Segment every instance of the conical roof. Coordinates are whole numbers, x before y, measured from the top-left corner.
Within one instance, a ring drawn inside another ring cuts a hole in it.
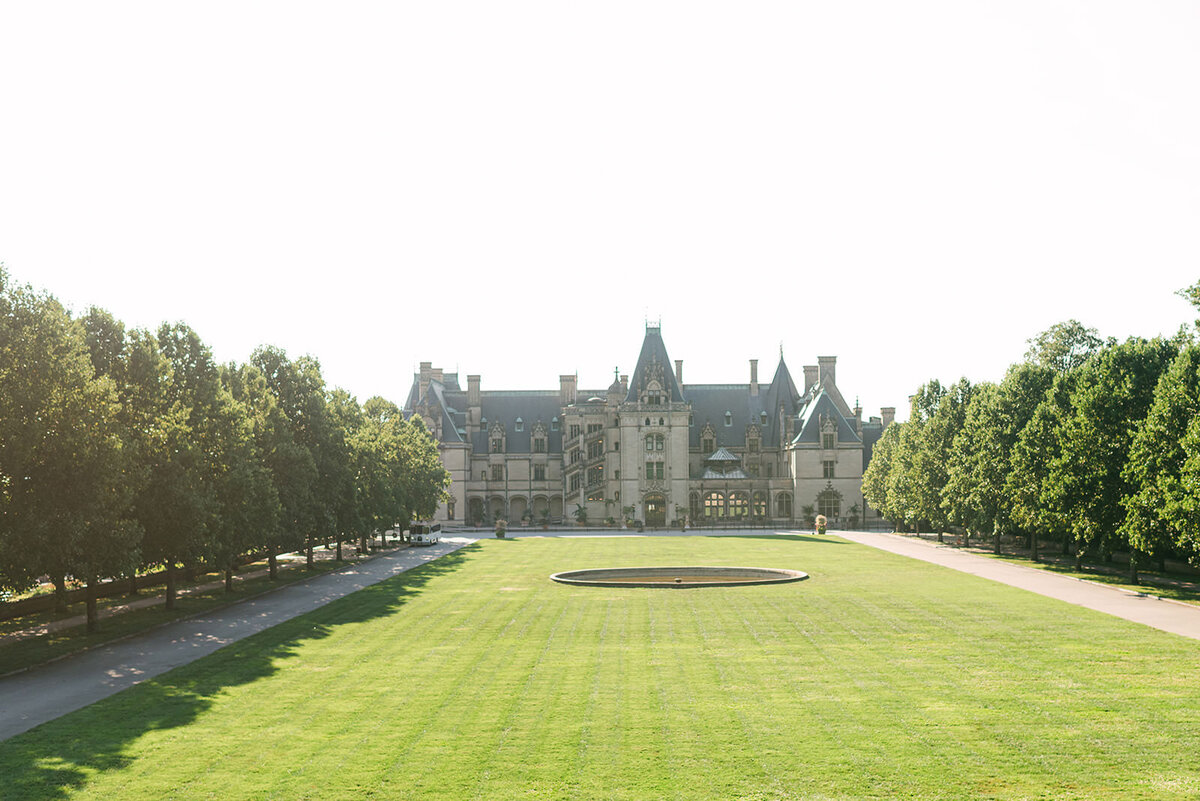
[[[645,336],[635,371],[632,375],[625,401],[636,402],[641,391],[652,381],[657,381],[666,397],[666,402],[682,402],[684,398],[682,390],[677,380],[663,341],[660,327],[647,325]]]

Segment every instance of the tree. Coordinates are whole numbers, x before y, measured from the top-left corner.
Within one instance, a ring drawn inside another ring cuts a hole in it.
[[[896,498],[890,494],[891,478],[903,424],[893,422],[885,428],[880,437],[873,446],[870,461],[863,475],[863,494],[868,503],[887,519],[895,522],[903,517]]]
[[[129,517],[130,498],[125,477],[128,462],[122,441],[115,388],[112,379],[95,375],[83,328],[53,297],[12,283],[0,267],[0,585],[21,590],[44,572],[54,577],[60,599],[65,602],[65,582],[68,575],[84,581],[88,588],[88,628],[93,631],[97,624],[95,589],[101,579],[123,572],[136,557],[137,528]]]
[[[356,480],[359,473],[359,460],[355,447],[356,438],[364,423],[363,412],[356,399],[343,389],[335,388],[327,397],[327,415],[331,425],[337,430],[335,436],[340,445],[338,469],[331,477],[330,485],[326,488],[332,497],[337,560],[342,561],[342,543],[346,534],[354,535],[366,526],[360,518]]]
[[[1001,532],[1012,529],[1016,524],[1012,516],[1015,502],[1012,496],[1013,453],[1021,432],[1029,422],[1052,382],[1055,374],[1051,368],[1027,362],[1012,365],[999,385],[977,384],[966,411],[962,431],[955,439],[948,469],[949,477],[943,499],[952,522],[981,533],[990,531],[997,539]]]
[[[1123,343],[1106,348],[1080,367],[1070,398],[1071,412],[1064,418],[1060,433],[1061,451],[1052,462],[1047,480],[1048,488],[1066,513],[1076,541],[1081,547],[1111,553],[1116,546],[1130,546],[1130,582],[1137,583],[1138,548],[1122,537],[1126,513],[1122,500],[1136,492],[1125,469],[1137,426],[1147,417],[1159,379],[1179,351],[1172,341],[1131,338]]]
[[[1200,385],[1200,346],[1192,343],[1182,349],[1158,381],[1150,409],[1135,433],[1123,474],[1131,489],[1124,501],[1126,513],[1121,532],[1135,549],[1162,560],[1174,547],[1189,555],[1193,562],[1200,562],[1200,529],[1197,525],[1200,497],[1196,481],[1200,476]]]
[[[221,369],[222,382],[228,393],[228,400],[220,405],[221,416],[216,421],[221,427],[222,450],[216,484],[219,513],[209,545],[210,560],[225,571],[225,592],[232,592],[232,572],[242,555],[266,548],[273,558],[276,554],[281,508],[276,469],[290,447],[296,449],[286,425],[260,372],[251,365],[228,364]]]
[[[1103,348],[1106,344],[1111,345],[1113,340],[1106,342],[1100,338],[1096,329],[1086,327],[1081,323],[1073,319],[1055,325],[1027,341],[1030,347],[1025,356],[1027,362],[1050,368],[1059,373],[1067,372],[1081,366],[1089,357]]]
[[[180,564],[193,565],[210,553],[208,538],[213,534],[220,503],[215,482],[218,429],[213,424],[226,391],[220,384],[219,374],[210,351],[195,332],[181,322],[173,325],[163,324],[157,332],[156,344],[164,362],[161,366],[151,365],[144,378],[155,384],[141,389],[159,409],[154,419],[159,431],[152,445],[150,479],[135,503],[137,514],[145,529],[145,551],[148,564],[162,564],[167,578],[166,608],[174,608],[176,596],[176,569]]]

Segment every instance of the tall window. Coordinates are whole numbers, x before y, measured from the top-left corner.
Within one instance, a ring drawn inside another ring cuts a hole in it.
[[[491,441],[491,453],[499,453],[503,452],[503,439],[499,438],[493,438]]]
[[[822,448],[827,449],[834,449],[836,445],[835,434],[832,432],[822,433]]]
[[[577,448],[573,448],[570,452],[570,462],[574,464],[580,461],[582,457],[581,451]]]
[[[823,477],[829,479],[835,477],[835,461],[823,461]]]
[[[817,496],[817,508],[818,514],[824,515],[828,518],[836,518],[840,512],[840,497],[835,490],[826,489]]]
[[[646,479],[656,479],[661,480],[665,479],[665,471],[663,462],[655,461],[646,461]]]
[[[705,438],[702,442],[702,447],[701,449],[705,455],[711,454],[714,450],[714,440],[710,438]]]
[[[589,423],[587,426],[587,433],[591,434],[600,431],[603,427],[603,423]]]
[[[724,417],[724,424],[728,427],[732,426],[733,420],[732,414],[730,411],[726,411]]]
[[[777,496],[776,507],[778,516],[784,518],[791,518],[793,513],[792,510],[792,497],[790,493],[781,493]]]
[[[518,417],[515,422],[515,431],[522,432],[524,429],[523,418]]]
[[[546,450],[546,440],[542,437],[536,437],[533,441],[533,451],[536,453],[544,453]]]
[[[570,429],[569,438],[577,438],[580,434],[581,430],[581,426],[578,424],[571,424]]]
[[[571,474],[569,481],[569,489],[572,493],[578,491],[581,483],[581,478],[579,473]]]
[[[588,443],[587,450],[589,458],[595,458],[603,455],[603,440],[599,440]]]
[[[559,431],[559,420],[557,417],[553,417],[551,423],[551,431]]]
[[[767,517],[767,498],[765,493],[761,492],[755,492],[753,496],[753,514],[757,517]]]
[[[749,438],[747,441],[747,450],[752,453],[759,451],[759,446],[760,442],[758,438]]]
[[[723,517],[725,512],[722,495],[718,492],[709,492],[704,499],[704,513],[706,517]]]
[[[493,481],[504,481],[504,469],[503,465],[493,465],[491,468],[491,477]]]
[[[533,468],[533,476],[535,481],[546,481],[546,469],[544,465],[535,465]]]
[[[732,517],[743,517],[747,516],[749,507],[749,501],[746,493],[739,491],[730,494],[728,505],[729,507],[729,515]]]

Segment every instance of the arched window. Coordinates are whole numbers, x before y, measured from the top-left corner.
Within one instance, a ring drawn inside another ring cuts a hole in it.
[[[747,516],[749,509],[749,499],[747,493],[742,491],[735,491],[730,494],[728,504],[730,517],[740,518]]]
[[[725,514],[724,499],[721,493],[717,492],[709,492],[704,499],[704,513],[706,517],[723,517]]]
[[[791,493],[781,493],[777,496],[776,505],[777,516],[783,518],[791,518],[793,514],[792,507],[792,498]]]
[[[645,447],[646,451],[650,451],[654,450],[654,440],[653,435],[647,435],[645,438]]]
[[[757,517],[766,517],[768,513],[767,495],[763,492],[755,492],[753,496],[753,514]]]
[[[660,451],[664,449],[664,436],[660,434],[654,436],[654,442],[655,450]]]

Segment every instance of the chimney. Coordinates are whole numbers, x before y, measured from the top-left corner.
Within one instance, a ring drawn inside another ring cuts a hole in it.
[[[818,382],[818,374],[819,368],[814,365],[807,365],[803,367],[804,373],[804,392],[806,393]]]
[[[440,383],[444,384],[444,373],[443,368],[436,368],[432,370],[432,379]]]
[[[573,375],[560,375],[560,405],[565,406],[576,403],[576,390],[577,376]]]
[[[620,377],[620,381],[623,391],[626,395],[628,393],[629,377],[627,374],[622,374]]]
[[[432,373],[432,362],[420,362],[419,377],[419,394],[422,398],[426,393]]]
[[[468,375],[467,379],[468,383],[468,397],[467,402],[469,408],[481,405],[480,384],[480,375]]]
[[[750,396],[757,396],[759,393],[759,388],[757,371],[758,361],[757,359],[750,359]]]
[[[676,379],[681,388],[683,384],[683,360],[679,359],[675,359],[675,365]]]
[[[895,413],[895,407],[882,407],[881,411],[883,427],[885,428],[894,421]]]
[[[827,356],[823,357],[818,357],[818,362],[819,380],[824,384],[827,380],[829,384],[836,385],[835,374],[836,356]]]

